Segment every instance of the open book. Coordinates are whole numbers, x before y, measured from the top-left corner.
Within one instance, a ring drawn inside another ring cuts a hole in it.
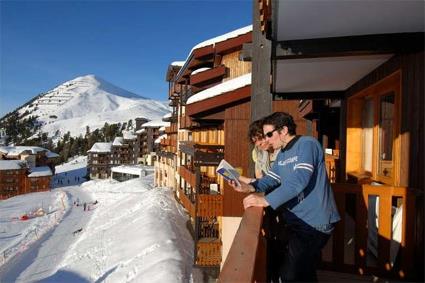
[[[238,179],[240,175],[238,171],[236,169],[223,159],[218,166],[216,170],[216,172],[223,176],[226,180],[230,181],[234,181],[238,186],[242,186],[241,185]]]

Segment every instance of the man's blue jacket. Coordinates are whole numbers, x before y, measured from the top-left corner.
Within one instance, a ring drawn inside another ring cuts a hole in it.
[[[297,136],[289,142],[285,148],[280,151],[272,168],[263,178],[257,180],[252,184],[257,192],[265,192],[265,198],[272,208],[282,210],[287,224],[302,225],[306,228],[311,228],[326,233],[330,233],[333,229],[334,224],[341,219],[337,210],[332,190],[327,176],[324,158],[324,154],[320,144],[315,138],[307,136]]]

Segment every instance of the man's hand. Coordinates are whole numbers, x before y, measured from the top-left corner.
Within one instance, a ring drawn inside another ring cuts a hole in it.
[[[251,194],[246,197],[243,199],[244,209],[254,206],[257,207],[265,207],[269,206],[269,204],[266,200],[263,194]]]
[[[245,193],[255,192],[255,190],[253,186],[246,184],[242,182],[240,182],[241,186],[237,186],[239,185],[234,181],[228,181],[228,183],[235,191]]]

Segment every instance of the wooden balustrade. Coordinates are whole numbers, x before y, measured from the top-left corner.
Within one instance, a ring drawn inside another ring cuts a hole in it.
[[[196,187],[196,174],[184,166],[180,166],[178,170],[180,176],[188,183],[194,188]]]
[[[223,195],[219,194],[217,195],[213,195],[199,194],[198,197],[197,216],[204,217],[222,216],[223,214]]]
[[[195,216],[195,206],[189,198],[181,188],[179,186],[178,190],[179,194],[179,198],[182,204],[189,213],[193,219]]]
[[[196,251],[197,251],[195,264],[199,266],[217,266],[221,264],[221,250],[222,244],[220,240],[212,238],[201,238],[196,244]]]
[[[332,185],[337,205],[342,219],[336,226],[333,236],[332,243],[332,262],[324,262],[324,267],[328,267],[334,270],[349,272],[357,272],[361,274],[367,274],[372,273],[388,277],[392,277],[396,276],[403,279],[407,279],[412,270],[410,268],[414,250],[414,226],[415,196],[408,188],[402,187],[348,184],[338,184],[336,183]],[[373,229],[374,223],[368,223],[368,216],[370,219],[370,209],[375,210],[375,207],[370,207],[369,202],[370,197],[379,197],[379,207],[377,215],[373,214],[377,219],[378,226],[377,233],[377,266],[372,265],[367,262],[368,252],[369,229]],[[397,255],[401,261],[396,268],[391,261],[390,256],[390,252],[392,244],[392,234],[393,218],[392,214],[393,204],[396,204],[402,208],[401,239],[400,247]],[[347,247],[346,240],[351,237],[354,242],[354,263],[349,263],[345,262]],[[354,234],[349,236],[347,228],[350,222],[354,227]]]
[[[414,231],[415,221],[415,196],[408,188],[402,187],[364,185],[336,183],[332,185],[338,209],[342,219],[336,226],[329,244],[332,248],[331,261],[323,260],[321,268],[331,269],[340,272],[350,272],[362,274],[373,274],[385,277],[396,277],[407,280],[413,273],[412,262],[415,245]],[[265,251],[263,247],[264,240],[261,230],[263,215],[262,208],[248,208],[245,213],[219,277],[219,282],[244,282],[265,281]],[[369,230],[372,226],[368,221],[368,209],[377,209],[369,207],[369,197],[379,197],[379,206],[377,216],[377,267],[367,263],[368,253],[368,244]],[[393,264],[390,259],[393,223],[392,209],[394,204],[402,207],[401,226],[401,241],[398,253],[398,260]],[[354,242],[354,263],[346,263],[347,245]],[[350,236],[346,230],[347,222],[351,222],[354,226],[354,234]]]
[[[190,117],[186,115],[182,115],[180,118],[180,129],[189,128],[191,125],[191,121]]]
[[[229,282],[266,282],[266,255],[265,240],[262,233],[263,212],[263,208],[257,207],[251,207],[245,210],[240,226],[235,236],[231,247],[219,276],[218,282],[222,283]]]

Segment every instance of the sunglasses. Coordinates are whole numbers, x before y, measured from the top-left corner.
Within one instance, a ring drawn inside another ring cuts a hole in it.
[[[275,128],[275,129],[264,134],[265,137],[271,138],[272,137],[274,132],[279,129]]]

